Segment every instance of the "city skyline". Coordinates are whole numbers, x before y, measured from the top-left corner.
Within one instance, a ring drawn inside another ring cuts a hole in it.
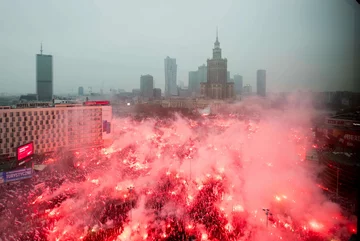
[[[16,1],[0,3],[1,8],[1,21],[15,23],[11,25],[2,25],[0,29],[4,37],[0,41],[0,76],[1,92],[35,93],[35,71],[34,56],[38,51],[40,42],[44,42],[45,53],[55,56],[54,67],[54,94],[72,92],[76,93],[78,86],[91,87],[95,90],[102,88],[103,82],[105,89],[123,89],[130,90],[138,87],[138,78],[143,73],[150,73],[156,81],[155,87],[164,90],[165,80],[162,61],[167,55],[177,59],[178,69],[178,80],[187,81],[188,72],[201,65],[210,57],[208,50],[212,46],[215,29],[218,24],[223,45],[225,46],[224,55],[229,61],[228,69],[243,76],[244,84],[256,85],[256,69],[267,69],[268,91],[284,91],[296,88],[304,88],[318,90],[351,90],[353,33],[353,9],[344,1],[331,2],[323,0],[315,2],[308,0],[300,2],[294,1],[274,0],[276,4],[281,4],[281,13],[273,4],[256,1],[235,2],[227,0],[218,6],[215,1],[193,3],[194,11],[187,8],[189,2],[171,4],[161,1],[163,7],[155,9],[147,1],[140,4],[128,4],[121,14],[117,14],[122,5],[114,1],[110,4],[96,3],[87,3],[84,11],[80,13],[78,9],[82,9],[83,1],[61,3],[42,1],[17,5]],[[151,10],[155,16],[161,17],[148,20],[147,24],[140,23],[130,13],[138,7],[142,11]],[[186,17],[178,18],[178,10],[186,10],[190,13]],[[206,10],[202,15],[195,9],[205,6]],[[160,19],[171,16],[172,25]],[[41,16],[31,9],[41,9]],[[12,12],[17,12],[19,17],[15,18]],[[247,8],[246,15],[242,12]],[[129,28],[123,27],[130,23]],[[114,27],[120,31],[113,31]]]

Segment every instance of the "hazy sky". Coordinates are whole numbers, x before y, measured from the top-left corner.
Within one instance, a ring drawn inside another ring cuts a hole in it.
[[[217,25],[219,29],[219,37],[224,57],[228,58],[228,68],[232,75],[236,73],[243,75],[245,84],[255,85],[256,69],[267,69],[268,89],[274,91],[290,90],[294,88],[305,88],[317,90],[332,90],[349,89],[352,75],[353,19],[353,9],[343,0],[170,0],[31,0],[0,0],[0,92],[35,92],[35,54],[39,52],[41,40],[44,47],[44,53],[54,55],[54,93],[77,91],[77,86],[84,86],[86,91],[90,85],[95,91],[100,89],[103,82],[105,91],[111,88],[122,88],[128,90],[139,87],[141,73],[154,75],[156,87],[164,88],[164,57],[169,56],[177,59],[178,69],[178,79],[188,83],[188,71],[195,70],[211,56]]]

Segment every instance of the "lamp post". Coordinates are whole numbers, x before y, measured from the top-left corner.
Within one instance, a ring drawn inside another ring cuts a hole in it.
[[[272,216],[272,212],[271,214],[269,209],[262,208],[264,209],[261,209],[265,212],[266,216],[266,227],[268,227],[268,222],[269,216]]]

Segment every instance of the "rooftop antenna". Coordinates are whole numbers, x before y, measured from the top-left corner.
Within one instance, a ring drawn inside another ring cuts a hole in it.
[[[43,48],[42,43],[41,41],[41,46],[40,53],[42,56],[43,50]]]

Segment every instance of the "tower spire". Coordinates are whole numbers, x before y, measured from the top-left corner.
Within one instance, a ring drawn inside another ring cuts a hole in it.
[[[216,59],[221,59],[221,52],[220,43],[218,39],[218,27],[216,27],[216,40],[214,44],[213,54],[213,58]]]
[[[216,27],[216,40],[218,43],[218,27]]]
[[[43,50],[42,41],[41,43],[40,53],[42,56]]]

